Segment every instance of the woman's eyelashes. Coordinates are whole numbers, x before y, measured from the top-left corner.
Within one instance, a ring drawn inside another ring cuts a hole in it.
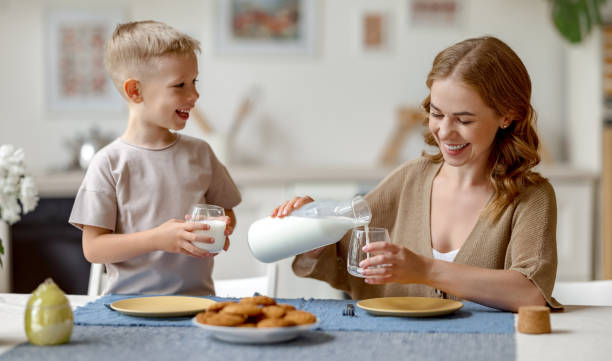
[[[467,125],[472,123],[473,121],[468,120],[464,120],[456,117],[455,120],[459,123],[463,125]],[[440,119],[444,117],[444,115],[439,113],[431,112],[430,111],[430,116],[431,116],[437,119]]]

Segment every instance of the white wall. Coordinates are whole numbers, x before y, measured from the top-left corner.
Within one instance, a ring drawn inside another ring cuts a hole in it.
[[[565,159],[563,139],[568,127],[566,123],[566,46],[550,24],[547,0],[465,0],[465,16],[461,25],[453,28],[416,28],[408,23],[408,2],[401,0],[321,0],[317,1],[317,20],[318,40],[316,53],[309,56],[219,56],[215,48],[214,37],[217,6],[213,0],[177,0],[172,2],[157,0],[135,0],[127,2],[116,0],[34,0],[28,1],[0,0],[0,144],[9,143],[25,148],[27,163],[31,169],[40,170],[63,167],[70,158],[63,142],[95,124],[103,130],[120,134],[125,124],[126,113],[52,113],[45,109],[44,78],[45,53],[43,40],[45,9],[63,6],[98,8],[121,6],[127,10],[127,19],[154,19],[166,22],[200,39],[205,47],[200,60],[200,100],[198,105],[219,131],[226,131],[241,99],[252,86],[262,89],[262,97],[256,111],[239,134],[239,145],[263,162],[275,164],[336,165],[361,165],[374,164],[393,127],[395,109],[401,104],[418,104],[426,94],[424,81],[434,56],[441,49],[467,37],[491,34],[501,38],[514,48],[524,61],[532,77],[534,104],[539,113],[539,125],[543,140],[557,160]],[[381,55],[363,54],[354,45],[358,32],[355,19],[363,8],[389,9],[393,16],[392,34],[395,40],[392,51]],[[404,152],[404,157],[414,157],[422,147],[418,138]],[[195,125],[189,124],[184,132],[200,136],[204,135]],[[260,135],[264,123],[271,129],[265,142]]]

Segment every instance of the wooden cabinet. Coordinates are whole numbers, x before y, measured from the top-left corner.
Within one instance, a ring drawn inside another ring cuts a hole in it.
[[[43,197],[34,211],[23,216],[21,220],[12,226],[12,292],[19,293],[30,293],[47,278],[52,278],[64,292],[71,294],[87,294],[90,264],[83,256],[81,240],[81,231],[69,224],[68,220],[74,199],[70,197],[49,198]]]

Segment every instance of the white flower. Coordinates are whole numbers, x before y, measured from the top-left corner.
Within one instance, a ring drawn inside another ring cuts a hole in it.
[[[12,224],[20,220],[20,216],[31,211],[37,206],[38,200],[38,196],[36,187],[32,178],[26,175],[24,160],[24,153],[22,149],[17,149],[11,145],[2,145],[0,148],[0,220],[6,221],[7,223]]]
[[[21,210],[16,198],[10,198],[7,202],[3,204],[2,213],[2,219],[8,223],[12,224],[20,220],[20,212]]]
[[[21,184],[21,190],[19,198],[20,202],[21,202],[24,214],[29,212],[33,210],[37,205],[39,199],[34,181],[30,176],[23,176]]]
[[[15,150],[13,145],[7,144],[8,145],[4,145],[0,146],[0,159],[7,159],[13,154]]]

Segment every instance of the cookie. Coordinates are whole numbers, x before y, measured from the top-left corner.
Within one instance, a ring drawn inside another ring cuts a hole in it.
[[[293,310],[295,310],[297,309],[293,306],[289,304],[277,304],[277,306],[279,306],[285,309],[286,312]]]
[[[212,315],[216,313],[214,312],[201,312],[196,315],[196,321],[202,324],[204,324],[206,323],[206,319]]]
[[[236,303],[225,306],[220,312],[221,313],[236,314],[240,314],[245,316],[245,318],[259,315],[262,311],[261,308],[254,304],[244,303]]]
[[[209,306],[206,310],[212,312],[217,312],[221,310],[226,306],[236,302],[231,302],[225,301],[227,302],[217,302]]]
[[[314,323],[316,322],[316,316],[308,312],[300,310],[295,310],[287,312],[283,319],[287,320],[292,321],[299,325]]]
[[[221,326],[236,326],[243,323],[247,317],[241,314],[223,313],[216,313],[206,318],[205,322],[210,325]]]
[[[265,306],[274,305],[276,304],[276,302],[273,298],[266,296],[252,296],[254,297],[249,297],[241,299],[239,303],[248,303]]]
[[[262,313],[261,313],[258,315],[250,317],[247,319],[246,323],[252,323],[256,324],[260,321],[266,318],[268,318]]]
[[[261,312],[268,318],[281,318],[285,315],[286,311],[285,308],[278,305],[273,305],[269,306],[266,306],[261,309]]]
[[[288,320],[280,318],[266,318],[261,321],[257,323],[257,328],[261,328],[282,327],[295,326],[295,322]]]

